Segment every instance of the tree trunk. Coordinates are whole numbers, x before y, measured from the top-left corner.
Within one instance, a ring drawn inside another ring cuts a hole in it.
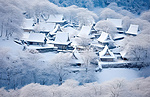
[[[0,37],[2,37],[3,33],[3,23],[2,21],[1,29],[1,33]]]

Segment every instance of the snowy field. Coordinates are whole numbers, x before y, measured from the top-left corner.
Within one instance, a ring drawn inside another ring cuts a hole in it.
[[[103,69],[102,72],[99,72],[95,73],[98,78],[98,81],[97,82],[101,83],[107,81],[111,81],[112,80],[122,78],[120,79],[132,80],[140,77],[139,72],[139,70],[137,69],[133,69],[119,68],[109,68],[107,69]]]

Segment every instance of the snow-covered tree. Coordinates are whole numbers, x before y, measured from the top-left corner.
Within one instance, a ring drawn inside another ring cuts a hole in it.
[[[17,37],[17,38],[22,35],[21,24],[22,26],[23,18],[22,11],[14,5],[10,3],[7,1],[0,1],[0,7],[1,5],[0,10],[1,10],[0,15],[1,15],[0,22],[1,33],[0,36],[2,37],[6,37],[8,39],[10,37]]]
[[[145,64],[146,66],[148,61],[149,64],[149,60],[150,56],[149,55],[150,51],[149,53],[150,48],[149,41],[150,43],[149,38],[150,36],[147,34],[148,35],[144,34],[139,34],[138,36],[134,37],[125,38],[124,43],[123,41],[123,46],[122,46],[124,50],[125,50],[128,57],[130,57],[127,59],[140,62],[143,62],[142,66],[143,65]],[[140,63],[139,65],[141,65]]]
[[[99,18],[100,16],[100,19],[106,20],[108,18],[112,18],[119,19],[123,16],[122,15],[109,8],[106,8],[102,10],[102,13],[101,11]]]
[[[98,17],[96,14],[91,11],[90,11],[87,9],[78,7],[74,5],[73,6],[65,7],[67,8],[62,8],[62,10],[61,10],[66,20],[67,19],[69,21],[75,23],[73,22],[78,23],[82,26],[83,25],[93,25],[91,24],[95,23],[95,21]]]
[[[142,19],[146,20],[150,22],[150,10],[143,12],[140,17]]]
[[[78,38],[79,37],[75,38],[75,41],[78,43],[76,44],[82,46],[86,49],[89,49],[90,43],[92,40],[88,38],[84,37],[80,37]]]
[[[32,83],[23,87],[20,89],[13,90],[9,90],[7,91],[3,88],[0,89],[0,96],[5,97],[9,96],[16,97],[29,97],[33,96],[44,97],[50,96],[51,97],[88,97],[101,97],[99,96],[106,97],[148,97],[150,92],[149,91],[149,83],[150,77],[146,77],[148,78],[139,78],[132,81],[128,81],[123,79],[116,79],[108,82],[100,83],[102,84],[96,83],[89,83],[82,85],[78,85],[78,82],[73,80],[67,80],[61,85],[60,86],[56,85],[46,86],[47,85],[34,84]]]
[[[102,20],[98,22],[97,22],[95,26],[95,29],[100,32],[103,31],[109,33],[113,38],[114,35],[117,31],[116,27],[110,22],[106,20]]]
[[[59,84],[62,84],[63,80],[64,77],[68,74],[68,70],[67,70],[64,68],[70,65],[70,57],[71,59],[70,54],[59,53],[52,59],[50,64],[52,65],[49,67],[54,69],[53,72],[54,70],[55,74],[57,74],[59,82]]]
[[[86,69],[86,72],[88,72],[88,70],[91,66],[92,67],[93,64],[90,63],[93,62],[97,59],[97,56],[92,50],[88,49],[89,50],[85,50],[82,54],[82,56],[84,63],[83,67],[84,65]]]

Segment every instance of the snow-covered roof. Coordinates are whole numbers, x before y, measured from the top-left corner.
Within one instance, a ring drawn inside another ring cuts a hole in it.
[[[114,60],[115,57],[113,53],[113,52],[110,51],[107,45],[106,45],[104,49],[100,52],[99,53],[99,57],[102,58],[113,58]]]
[[[115,35],[113,39],[115,40],[120,39],[126,37],[126,35],[122,34],[115,34]]]
[[[55,41],[54,41],[50,43],[57,44],[61,44],[68,45],[70,42],[69,37],[69,33],[61,32],[57,32],[56,35]]]
[[[30,34],[29,32],[24,32],[22,36],[21,40],[27,40],[29,38]]]
[[[54,29],[54,30],[50,32],[51,35],[55,35],[57,31],[60,31],[61,30],[60,25],[61,24],[57,24]]]
[[[58,23],[62,22],[62,23],[66,20],[63,20],[63,15],[61,14],[57,14],[55,15],[50,15],[48,20],[45,22],[55,23],[60,22]]]
[[[102,43],[107,43],[111,41],[113,41],[110,35],[108,34],[110,33],[102,32],[101,35],[97,40]]]
[[[130,26],[127,32],[124,33],[135,35],[139,34],[139,30],[138,32],[139,29],[139,25],[130,24]]]
[[[88,37],[91,31],[91,27],[89,26],[82,26],[82,28],[77,36],[82,37]]]
[[[75,58],[74,62],[77,63],[84,63],[80,54],[76,49],[74,49],[72,54],[73,54],[74,59],[73,57],[74,60]]]
[[[75,26],[74,25],[69,23],[70,24],[64,24],[66,25],[62,26],[62,28],[71,27]]]
[[[120,52],[120,53],[123,59],[124,58],[133,58],[134,57],[133,53],[132,55],[127,52],[129,51],[124,50]]]
[[[33,25],[34,23],[34,19],[30,18],[32,19],[25,19],[23,25],[23,29],[33,30],[34,29]]]
[[[39,25],[39,30],[45,32],[50,32],[54,30],[55,24],[56,23],[49,23],[41,22]]]
[[[116,28],[122,28],[122,19],[115,19],[107,18],[107,21],[111,22]]]
[[[45,35],[41,33],[30,33],[29,38],[28,37],[27,41],[34,42],[40,42],[44,43]]]
[[[67,27],[62,29],[63,31],[64,32],[69,33],[69,37],[72,38],[77,35],[79,31],[78,31],[75,29],[71,27]]]

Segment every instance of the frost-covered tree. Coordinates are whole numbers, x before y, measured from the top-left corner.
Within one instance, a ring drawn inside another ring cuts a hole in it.
[[[147,34],[148,35],[144,34],[139,34],[138,36],[134,37],[125,38],[124,42],[123,43],[122,49],[125,50],[127,55],[125,56],[128,56],[128,59],[134,61],[143,62],[142,66],[143,65],[144,67],[144,63],[146,66],[148,62],[149,64],[149,60],[150,56],[149,57],[150,51],[149,53],[150,47],[149,42],[150,42],[149,40],[150,36]],[[141,65],[140,63],[139,65]]]
[[[83,67],[84,65],[86,69],[86,72],[88,72],[89,68],[92,67],[93,64],[90,63],[93,62],[97,59],[96,53],[95,55],[95,52],[91,51],[93,50],[88,49],[86,50],[82,53],[82,56],[84,63]]]
[[[10,3],[6,0],[7,1],[0,1],[0,7],[1,5],[0,10],[1,10],[0,15],[1,15],[0,20],[0,27],[1,31],[0,32],[1,32],[0,36],[2,37],[6,37],[8,39],[10,37],[17,37],[17,38],[22,35],[21,24],[22,26],[23,18],[22,11],[14,5]]]
[[[83,26],[81,25],[87,26],[91,26],[94,22],[95,24],[95,21],[93,17],[88,14],[90,13],[86,13],[80,12],[81,13],[77,13],[77,17],[79,21],[79,25],[80,25]]]
[[[76,37],[75,40],[77,43],[77,45],[83,46],[85,49],[89,49],[90,43],[92,40],[90,38],[82,37],[78,37],[80,38]]]
[[[149,89],[149,83],[150,77],[146,77],[148,78],[139,78],[132,81],[128,81],[123,79],[117,79],[106,82],[100,84],[95,82],[96,83],[89,83],[82,85],[77,85],[80,84],[76,81],[72,80],[67,80],[61,85],[60,86],[56,85],[46,86],[47,85],[34,84],[32,83],[23,87],[20,89],[13,90],[9,90],[7,91],[3,88],[0,89],[0,96],[5,97],[9,96],[12,97],[33,97],[31,96],[46,97],[48,96],[53,97],[91,97],[128,97],[148,97],[150,92]]]
[[[143,12],[140,17],[142,19],[146,20],[150,22],[150,10]]]
[[[103,31],[109,33],[113,38],[114,35],[117,31],[116,27],[110,22],[106,20],[102,20],[98,22],[97,22],[95,26],[95,29],[100,32]]]
[[[102,10],[102,13],[101,11],[99,18],[100,16],[100,19],[106,20],[108,18],[114,18],[118,19],[122,17],[122,15],[109,8],[106,8]]]
[[[63,8],[62,8],[61,12],[62,12],[65,18],[66,19],[71,22],[80,24],[81,26],[84,25],[90,25],[94,23],[95,23],[95,21],[98,17],[96,14],[91,11],[90,11],[87,9],[78,7],[74,5],[69,7]]]
[[[147,20],[145,20],[138,18],[134,18],[134,19],[127,16],[126,16],[122,18],[123,22],[123,26],[124,30],[126,30],[127,31],[130,25],[130,24],[134,24],[139,25],[139,29],[140,31],[148,29],[150,24]]]
[[[53,70],[55,73],[56,75],[57,73],[59,84],[62,84],[63,80],[63,78],[67,75],[69,70],[65,69],[66,66],[67,68],[70,64],[70,55],[69,57],[70,54],[59,53],[52,59],[50,64],[51,64],[50,68],[53,68]]]

